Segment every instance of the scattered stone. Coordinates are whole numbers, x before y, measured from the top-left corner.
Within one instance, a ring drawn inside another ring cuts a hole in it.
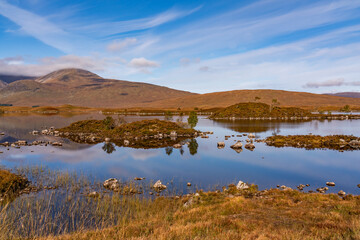
[[[189,181],[187,184],[188,188],[189,187],[192,185]]]
[[[218,142],[217,145],[218,148],[221,149],[225,147],[225,143],[223,142]]]
[[[235,144],[230,146],[231,148],[236,149],[241,149],[243,145],[240,141],[237,141]]]
[[[182,145],[178,143],[179,144],[174,144],[173,147],[176,148],[181,148],[182,146]]]
[[[338,193],[339,196],[343,197],[347,194],[342,190],[340,190]]]
[[[357,187],[360,188],[360,184],[357,184]]]
[[[245,148],[252,151],[253,150],[255,149],[255,145],[253,143],[249,143],[245,145]]]
[[[103,185],[106,188],[113,191],[118,191],[120,188],[120,184],[118,180],[114,178],[109,178],[111,179],[106,180]]]
[[[129,140],[124,140],[124,145],[127,146],[130,144]]]
[[[88,197],[97,198],[101,195],[97,192],[95,191],[90,193],[89,192]]]
[[[333,182],[326,182],[326,185],[329,186],[334,187],[335,185],[335,183]]]
[[[240,180],[236,186],[236,187],[238,190],[242,190],[249,189],[249,185],[248,184],[243,182]]]
[[[255,138],[255,135],[251,133],[249,133],[248,136],[248,138]]]
[[[161,191],[166,189],[167,188],[165,184],[164,186],[159,179],[153,186],[153,188],[157,191]]]
[[[283,184],[280,188],[285,191],[290,190],[291,190],[293,189],[284,185]]]
[[[316,191],[318,191],[320,193],[327,193],[325,192],[329,189],[327,187],[323,187],[321,188],[317,188]]]
[[[183,207],[186,208],[191,207],[189,206],[193,205],[194,200],[193,200],[192,196],[189,200],[184,203]]]
[[[143,180],[146,178],[139,177],[135,177],[134,180],[138,181]]]
[[[108,143],[112,140],[109,138],[105,138],[105,142]]]
[[[172,138],[176,138],[177,136],[177,132],[175,131],[171,131],[170,136]]]

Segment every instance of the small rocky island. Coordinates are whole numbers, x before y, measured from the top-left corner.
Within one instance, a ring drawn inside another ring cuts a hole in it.
[[[168,121],[164,121],[156,119],[150,120],[144,120],[130,123],[116,124],[114,118],[108,117],[103,120],[86,120],[73,123],[69,126],[57,130],[60,137],[64,137],[70,139],[75,142],[93,144],[103,142],[112,142],[119,146],[127,146],[137,148],[153,148],[171,146],[177,144],[183,140],[199,136],[200,132],[197,131],[191,128],[187,128],[178,123]]]
[[[328,136],[310,135],[289,135],[287,136],[278,135],[274,136],[266,137],[265,141],[268,146],[281,147],[290,147],[312,149],[329,149],[343,151],[360,150],[360,138],[350,135],[332,135]]]
[[[308,110],[296,107],[278,107],[279,103],[275,100],[272,104],[268,104],[257,102],[246,102],[235,104],[220,110],[212,114],[209,118],[214,120],[219,119],[239,119],[262,120],[300,120],[323,119],[338,119],[342,120],[349,119],[360,119],[360,115],[347,115],[345,114],[337,115],[314,113]]]

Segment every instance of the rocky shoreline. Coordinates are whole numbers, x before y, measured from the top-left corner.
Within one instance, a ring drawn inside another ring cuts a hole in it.
[[[310,135],[289,135],[287,136],[278,135],[274,136],[266,137],[265,142],[268,146],[281,147],[290,147],[310,149],[329,149],[343,151],[347,151],[360,150],[360,138],[350,135],[332,135],[328,136]]]
[[[209,119],[216,120],[285,120],[283,121],[292,120],[301,120],[305,121],[316,120],[345,120],[360,119],[360,115],[317,115],[313,116],[306,116],[302,117],[298,116],[292,117],[232,117],[212,117]]]

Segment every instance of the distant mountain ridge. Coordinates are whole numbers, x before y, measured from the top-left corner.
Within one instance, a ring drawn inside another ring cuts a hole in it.
[[[123,108],[141,106],[145,103],[173,98],[195,95],[194,93],[187,92],[146,83],[134,82],[109,79],[105,79],[95,74],[85,70],[79,69],[63,69],[46,75],[33,80],[19,80],[11,83],[0,89],[0,104],[12,104],[15,106],[31,106],[35,105],[46,106],[57,106],[67,104],[88,107]]]
[[[356,98],[360,98],[360,92],[341,92],[337,93],[325,93],[325,95],[337,96],[341,97]]]
[[[32,80],[36,79],[36,77],[30,76],[16,75],[12,75],[0,74],[0,81],[7,83],[11,83],[19,80]]]

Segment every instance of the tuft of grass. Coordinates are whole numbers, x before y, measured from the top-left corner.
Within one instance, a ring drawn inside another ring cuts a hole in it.
[[[28,180],[21,176],[10,172],[11,171],[0,169],[0,198],[2,197],[6,197],[14,195],[18,193],[28,185]]]

